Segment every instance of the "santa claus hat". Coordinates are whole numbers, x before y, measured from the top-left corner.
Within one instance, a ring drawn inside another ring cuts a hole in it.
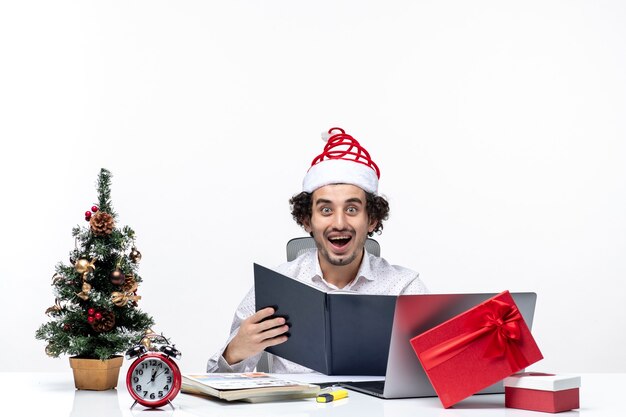
[[[322,186],[341,183],[355,185],[370,193],[377,194],[380,174],[379,168],[372,160],[368,152],[361,146],[357,140],[340,128],[334,127],[323,133],[321,138],[327,142],[322,153],[314,158],[308,171],[303,180],[303,191],[311,193]]]

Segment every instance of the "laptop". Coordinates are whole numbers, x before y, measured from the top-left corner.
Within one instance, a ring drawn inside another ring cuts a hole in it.
[[[386,370],[385,379],[378,381],[346,382],[340,384],[346,388],[385,399],[402,398],[428,397],[437,395],[410,344],[410,339],[423,332],[428,330],[498,294],[474,293],[476,294],[444,294],[402,295],[398,297],[396,303]],[[529,328],[532,326],[536,301],[536,293],[523,292],[511,294]],[[504,388],[501,381],[479,392],[479,394],[504,393]]]

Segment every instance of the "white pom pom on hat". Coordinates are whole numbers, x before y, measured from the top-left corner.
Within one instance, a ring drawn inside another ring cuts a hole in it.
[[[323,186],[333,184],[349,184],[357,186],[370,193],[377,194],[380,174],[378,167],[372,160],[368,152],[361,146],[359,142],[340,128],[334,127],[322,133],[322,139],[327,142],[322,153],[314,158],[308,171],[303,180],[303,191],[310,193]]]
[[[324,142],[328,142],[328,141],[333,134],[331,132],[335,129],[340,129],[338,128],[332,128],[327,131],[323,131],[321,134],[321,137]]]

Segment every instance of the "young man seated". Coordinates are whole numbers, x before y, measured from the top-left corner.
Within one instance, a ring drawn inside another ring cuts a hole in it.
[[[382,231],[383,221],[388,218],[389,208],[388,202],[378,194],[379,169],[359,142],[339,128],[331,128],[325,138],[327,142],[322,153],[315,158],[304,178],[302,192],[290,199],[293,218],[315,239],[316,250],[307,251],[294,260],[278,266],[275,271],[328,292],[340,290],[368,294],[391,295],[426,293],[426,288],[415,271],[389,264],[386,260],[368,253],[364,247],[367,237]],[[230,336],[224,348],[208,359],[207,372],[248,372],[254,370],[265,348],[286,342],[289,328],[282,317],[264,320],[274,314],[274,310],[270,307],[255,312],[255,296],[253,287],[238,307],[232,324]],[[271,371],[277,373],[296,373],[313,372],[307,368],[273,355]]]

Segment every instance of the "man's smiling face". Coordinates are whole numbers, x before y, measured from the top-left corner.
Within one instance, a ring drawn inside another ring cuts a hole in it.
[[[368,233],[374,230],[376,222],[371,223],[366,208],[366,196],[364,191],[357,186],[346,184],[334,184],[318,188],[312,195],[312,211],[311,218],[305,225],[305,230],[313,235],[318,251],[320,264],[323,270],[324,263],[336,266],[344,266],[361,261],[364,246]]]

